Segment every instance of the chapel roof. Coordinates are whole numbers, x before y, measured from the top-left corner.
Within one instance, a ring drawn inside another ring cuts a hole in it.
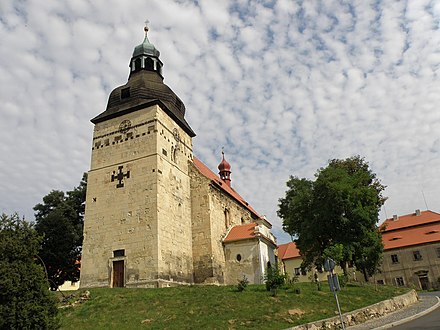
[[[219,188],[230,196],[247,209],[253,214],[255,218],[261,218],[261,216],[253,209],[251,205],[242,198],[232,187],[228,185],[223,181],[203,163],[196,157],[194,155],[193,159],[193,163],[202,175],[209,179]]]
[[[295,242],[290,242],[288,243],[279,245],[278,248],[278,258],[282,260],[284,260],[296,258],[301,257],[299,250],[296,246]]]
[[[247,223],[249,224],[237,225],[233,227],[232,227],[223,241],[226,242],[241,240],[254,238],[256,237],[255,232],[255,227],[258,225],[255,223]]]

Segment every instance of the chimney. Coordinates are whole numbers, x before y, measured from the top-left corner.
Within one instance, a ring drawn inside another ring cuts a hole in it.
[[[393,221],[397,221],[398,217],[397,215],[393,215]]]
[[[422,215],[421,214],[421,213],[420,209],[416,209],[415,211],[415,215],[418,216]]]

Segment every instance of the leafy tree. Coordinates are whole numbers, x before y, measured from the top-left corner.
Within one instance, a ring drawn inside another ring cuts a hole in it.
[[[43,197],[43,204],[38,204],[34,207],[36,223],[35,229],[43,236],[42,249],[40,255],[46,266],[49,278],[51,289],[56,290],[58,286],[62,284],[66,281],[79,281],[79,265],[83,236],[83,222],[87,181],[87,176],[85,173],[79,186],[72,191],[66,193],[54,190],[47,195]]]
[[[322,265],[323,259],[333,253],[332,257],[338,261],[346,274],[346,266],[348,261],[353,261],[357,268],[363,271],[365,278],[374,273],[380,263],[383,247],[380,234],[376,225],[380,208],[386,199],[381,195],[384,188],[367,163],[360,155],[342,160],[336,159],[330,161],[327,167],[319,169],[315,175],[314,181],[291,176],[287,184],[288,189],[285,197],[280,199],[278,214],[283,220],[283,229],[291,235],[296,237],[296,243],[304,259],[303,266],[308,267],[313,264]]]
[[[54,329],[58,327],[56,316],[57,310],[55,298],[48,290],[48,284],[43,267],[37,257],[42,239],[31,225],[24,220],[20,220],[17,214],[10,216],[3,214],[0,217],[0,329]]]

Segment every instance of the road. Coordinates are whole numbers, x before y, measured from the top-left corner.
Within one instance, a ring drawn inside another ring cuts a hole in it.
[[[440,330],[440,307],[421,317],[409,322],[396,326],[391,329],[395,330]],[[440,290],[435,292],[419,293],[420,296],[425,295],[434,295],[440,297]]]

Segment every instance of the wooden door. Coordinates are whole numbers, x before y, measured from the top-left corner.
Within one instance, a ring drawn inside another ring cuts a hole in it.
[[[428,276],[420,276],[419,279],[421,285],[421,289],[424,290],[428,290],[430,285],[429,286],[429,281]]]
[[[113,287],[124,287],[124,261],[122,260],[118,261],[113,261]]]

